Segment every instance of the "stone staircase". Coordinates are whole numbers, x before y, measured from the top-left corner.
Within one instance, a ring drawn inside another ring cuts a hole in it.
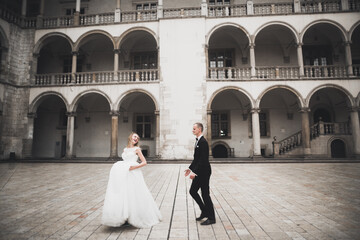
[[[332,137],[341,135],[342,137],[349,138],[349,141],[351,141],[351,130],[350,126],[348,122],[324,122],[320,121],[310,127],[310,132],[311,150],[312,154],[319,155],[327,155],[327,144],[328,140]],[[274,157],[299,157],[303,156],[303,140],[302,131],[299,131],[277,142],[275,137],[273,143],[274,151]]]

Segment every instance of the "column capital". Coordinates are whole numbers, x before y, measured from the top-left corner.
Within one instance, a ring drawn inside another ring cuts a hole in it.
[[[304,44],[301,42],[297,43],[296,43],[298,48],[301,48]]]
[[[259,108],[252,108],[250,112],[253,113],[258,113],[262,110]]]
[[[68,112],[65,114],[69,117],[76,117],[77,113],[75,112]]]
[[[350,46],[352,43],[352,41],[348,40],[350,41],[345,41],[342,43],[346,46]]]
[[[207,114],[212,114],[212,110],[210,109],[211,110],[207,110]]]
[[[37,117],[37,113],[35,112],[29,112],[27,115],[28,118],[36,118]]]
[[[120,114],[121,113],[117,110],[112,110],[108,113],[113,117],[113,116],[117,116],[117,118]]]
[[[249,44],[250,49],[251,48],[255,48],[255,43],[251,42]]]
[[[79,51],[72,51],[71,54],[73,55],[77,55],[75,56],[79,55]]]
[[[156,115],[160,115],[160,111],[159,110],[155,110],[154,113]]]
[[[114,54],[120,54],[121,50],[119,49],[114,49],[113,52],[114,50]]]
[[[299,112],[302,113],[307,113],[311,111],[311,109],[307,107],[304,107],[300,108]]]

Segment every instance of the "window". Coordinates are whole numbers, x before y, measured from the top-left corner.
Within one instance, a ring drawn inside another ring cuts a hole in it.
[[[209,53],[209,67],[214,68],[233,67],[234,65],[233,56],[234,58],[234,49],[223,49],[219,50],[210,50]]]
[[[157,9],[157,3],[140,3],[142,4],[138,3],[140,4],[136,4],[136,10],[144,10]]]
[[[136,121],[135,123],[136,133],[141,137],[139,138],[147,139],[151,138],[152,124],[152,116],[149,114],[137,114],[135,117]]]
[[[209,0],[209,5],[230,5],[230,0]]]
[[[155,52],[147,52],[143,53],[134,53],[132,59],[132,69],[153,69],[157,68],[157,53]]]
[[[212,116],[211,120],[212,122],[212,137],[215,138],[223,138],[229,137],[231,136],[230,131],[230,120],[229,113],[227,112],[216,112],[218,113],[213,113]]]
[[[259,121],[260,133],[260,137],[269,137],[270,135],[270,128],[269,116],[268,112],[261,110],[263,111],[259,113]],[[252,137],[252,115],[250,115],[249,122],[249,137]]]

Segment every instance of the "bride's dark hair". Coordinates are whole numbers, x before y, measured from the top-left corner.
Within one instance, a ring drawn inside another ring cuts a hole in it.
[[[136,134],[138,137],[138,141],[135,145],[134,143],[134,146],[139,146],[140,138],[138,134],[134,132],[131,132],[131,133],[128,138],[128,140],[127,147],[131,147],[131,143],[133,135]]]

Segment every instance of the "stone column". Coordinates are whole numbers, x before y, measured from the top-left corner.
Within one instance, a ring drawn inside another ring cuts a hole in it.
[[[78,52],[74,51],[72,53],[72,82],[76,82],[76,78],[77,66],[77,58]]]
[[[37,71],[38,59],[40,55],[36,53],[33,54],[32,62],[30,64],[31,69],[30,70],[30,80],[31,84],[35,84],[35,76],[37,73]]]
[[[206,136],[209,146],[209,157],[212,158],[212,127],[211,129],[212,123],[212,110],[207,110],[207,138]]]
[[[302,138],[303,152],[305,157],[311,155],[310,135],[310,130],[309,115],[310,109],[308,108],[302,108],[300,111],[301,115],[302,125]]]
[[[74,127],[75,122],[76,112],[68,112],[67,115],[68,119],[67,120],[67,125],[66,150],[66,154],[65,158],[67,159],[71,159],[75,157],[74,150],[73,152],[74,142],[74,137],[75,125]]]
[[[122,1],[118,0],[117,1],[115,12],[115,22],[121,22],[121,2]]]
[[[254,13],[253,5],[253,1],[252,0],[248,0],[250,1],[247,1],[247,15],[253,15]]]
[[[201,16],[203,16],[207,17],[208,15],[208,5],[206,0],[202,0],[201,7]]]
[[[43,27],[43,22],[44,8],[45,0],[41,0],[40,4],[39,15],[37,16],[36,27],[39,28]]]
[[[157,19],[163,18],[163,0],[158,0],[157,11]]]
[[[252,116],[252,128],[253,146],[253,158],[261,157],[261,151],[260,132],[260,128],[259,115],[260,109],[256,108],[255,108],[251,110]]]
[[[26,12],[27,8],[27,0],[22,0],[22,4],[21,15],[24,17],[26,17],[26,14],[27,10]]]
[[[341,9],[342,11],[346,11],[349,10],[349,0],[341,0]]]
[[[302,47],[302,43],[299,43],[297,49],[297,56],[299,68],[299,76],[302,77],[304,76],[304,67],[303,58]]]
[[[353,76],[352,58],[351,49],[351,42],[347,41],[346,43],[345,41],[345,56],[346,60],[347,72],[348,76]]]
[[[110,112],[111,118],[111,148],[109,160],[117,160],[119,159],[118,152],[118,126],[119,112],[117,111],[112,111]]]
[[[118,74],[119,62],[119,58],[120,50],[118,49],[114,49],[114,80],[118,80]]]
[[[156,134],[155,139],[156,137],[156,143],[155,156],[157,157],[161,157],[160,154],[160,112],[157,110],[155,110],[154,115],[155,113],[156,121]]]
[[[294,12],[296,13],[300,13],[301,11],[301,7],[300,0],[294,0]]]
[[[28,113],[27,119],[28,118],[27,128],[27,132],[25,137],[23,140],[23,158],[32,158],[33,139],[34,124],[34,120],[36,117],[36,113]]]
[[[255,55],[255,45],[254,43],[250,43],[250,59],[251,73],[251,77],[254,78],[256,77],[256,71],[255,66],[256,68]]]
[[[40,15],[43,16],[44,15],[45,1],[46,0],[41,0],[40,5]]]
[[[353,151],[356,158],[360,159],[360,134],[359,115],[359,108],[355,108],[352,108],[350,114],[351,122],[352,136],[354,145],[354,149]]]
[[[76,0],[76,9],[74,15],[74,25],[76,26],[80,25],[80,10],[81,2],[80,0]]]

